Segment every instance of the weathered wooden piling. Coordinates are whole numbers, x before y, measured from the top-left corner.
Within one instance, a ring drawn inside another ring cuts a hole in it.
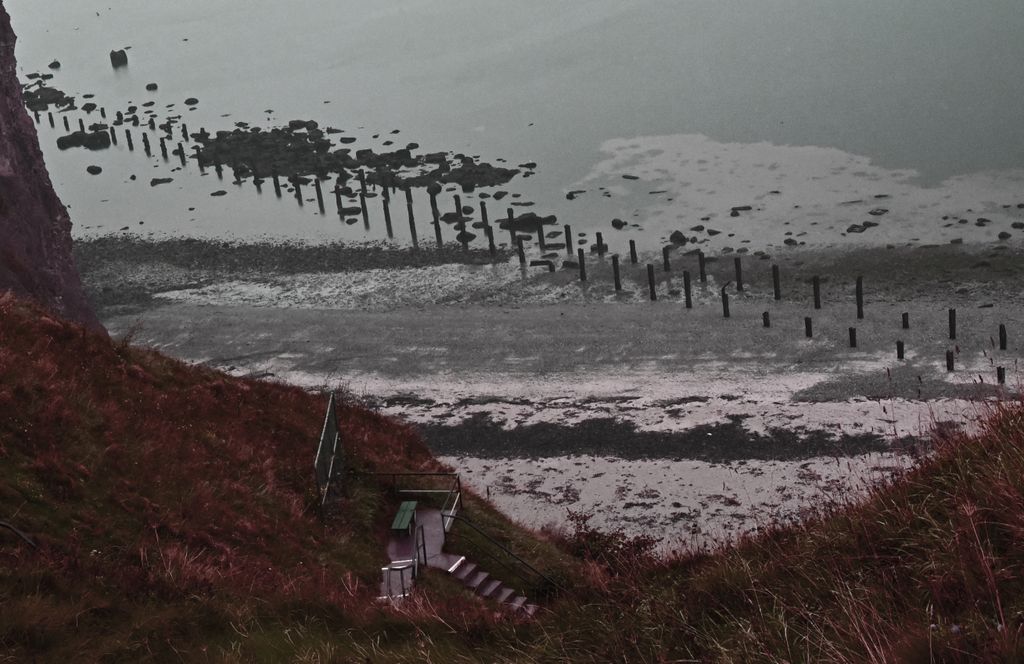
[[[905,360],[905,343],[901,340],[897,340],[896,344],[897,358],[899,360]]]
[[[187,142],[190,140],[190,136],[186,125],[183,122],[181,129],[182,137],[185,142]]]
[[[565,244],[566,254],[572,257],[574,244],[572,236],[571,228],[569,224],[564,225]]]
[[[276,171],[272,173],[272,179],[275,192],[277,198],[282,198],[282,192],[280,182],[279,175]]]
[[[510,246],[515,246],[517,241],[517,237],[516,233],[514,229],[514,212],[511,207],[506,210],[507,216],[508,230],[510,237]]]
[[[698,250],[697,255],[698,259],[699,275],[700,282],[703,284],[707,284],[706,263],[706,257],[702,251]]]
[[[219,180],[223,180],[223,167],[219,160],[215,157],[214,166],[216,174]]]
[[[80,131],[84,133],[85,131],[85,126],[84,121],[82,118],[78,118],[78,122],[79,130]]]
[[[116,132],[116,128],[114,126],[110,126],[109,129],[110,138],[113,145],[117,145],[118,141]]]
[[[770,314],[767,310],[762,315],[762,322],[764,328],[771,328]]]
[[[52,111],[47,113],[49,124],[51,128],[55,128],[55,121]]]
[[[443,247],[441,224],[439,216],[439,211],[436,204],[436,196],[432,192],[430,195],[431,206],[432,222],[435,232],[435,236],[437,248],[440,249]]]
[[[480,201],[480,208],[481,220],[484,228],[489,228],[490,226],[488,215],[487,207],[485,201]]]
[[[382,197],[382,202],[386,231],[389,238],[393,239],[394,235],[392,225],[389,198],[385,197]]]
[[[140,120],[139,118],[136,114],[132,119],[132,125],[136,127],[140,127]]]
[[[649,289],[649,296],[651,301],[657,301],[657,296],[655,280],[655,269],[653,264],[647,264],[647,273]]]
[[[186,154],[182,143],[179,142],[177,145],[178,151],[178,155],[180,159],[182,167],[185,167],[187,164]]]
[[[683,270],[684,291],[685,305],[687,309],[692,309],[692,291],[691,276],[689,271]]]
[[[453,198],[454,207],[457,221],[461,220],[463,216],[462,208],[462,204],[460,195],[456,194]],[[465,230],[464,225],[461,230]]]
[[[948,311],[948,324],[949,340],[955,340],[957,331],[956,309],[951,307]]]
[[[730,318],[729,296],[724,285],[721,290],[721,294],[723,311],[723,318]]]
[[[909,312],[903,312],[901,316],[901,323],[902,329],[909,329],[910,327]]]
[[[362,219],[363,219],[365,229],[369,229],[369,221],[367,205],[366,198],[366,194],[361,192],[359,196],[361,212]]]
[[[484,229],[488,242],[488,248],[490,255],[493,259],[497,254],[497,248],[495,243],[493,227],[487,225]]]
[[[319,176],[314,175],[313,182],[314,180],[314,187],[320,214],[325,214],[325,206],[321,183]]]
[[[105,107],[100,107],[99,111],[102,119],[106,119],[107,116]]]
[[[150,130],[156,130],[156,123],[154,118],[150,118],[148,125]]]
[[[145,153],[148,158],[152,156],[151,146],[149,137],[147,133],[142,133],[143,148]],[[197,156],[198,158],[198,151]]]
[[[857,348],[857,331],[855,327],[849,327],[849,344],[850,348]]]
[[[521,238],[517,238],[516,243],[519,261],[521,265],[525,266],[526,262],[526,255],[523,241]]]
[[[864,303],[863,280],[863,276],[858,276],[856,279],[856,296],[857,318],[860,320],[864,318]]]
[[[1001,367],[997,367],[997,383],[1000,385],[1004,385],[1006,380],[1006,372],[1005,368],[1000,366]]]
[[[161,154],[164,160],[168,160],[168,153],[165,138],[161,137],[159,142],[160,146]]]
[[[772,267],[773,292],[774,300],[779,301],[781,300],[781,292],[780,271],[779,266],[773,264]]]
[[[37,111],[33,111],[34,121],[36,124],[40,124],[41,120],[40,113]]]
[[[579,268],[579,277],[581,282],[585,282],[587,279],[585,256],[585,252],[583,248],[579,248],[577,253]]]
[[[662,250],[663,264],[663,271],[667,272],[671,271],[670,255],[671,247],[669,246],[664,246]]]
[[[814,305],[814,309],[818,310],[822,309],[821,308],[820,280],[819,276],[814,276],[812,279],[812,285]]]
[[[638,257],[636,245],[635,240],[630,239],[629,242],[630,258],[631,264],[638,264]]]
[[[604,255],[606,247],[603,240],[603,236],[601,232],[597,232],[595,235],[596,239],[596,243],[597,253],[599,257]]]
[[[544,230],[542,226],[538,226],[537,231],[537,235],[538,247],[542,251],[546,250],[546,244],[544,236]]]
[[[407,186],[405,189],[405,194],[407,210],[407,215],[411,239],[414,249],[418,249],[418,236],[415,224],[415,220],[413,208],[413,202],[411,188]],[[493,245],[493,236],[491,236],[490,239]]]
[[[1008,341],[1006,328],[1004,324],[1000,324],[998,332],[999,340],[999,349],[1003,351],[1007,350]]]
[[[301,190],[301,184],[298,175],[293,175],[291,178],[292,185],[293,184],[295,197],[300,207],[304,206],[304,203]],[[365,211],[365,205],[364,207],[364,213]]]
[[[946,367],[948,372],[954,371],[954,352],[951,350],[946,350]]]
[[[813,338],[812,318],[810,317],[804,317],[805,335],[806,338]]]
[[[614,287],[616,292],[620,292],[622,289],[620,274],[619,256],[615,254],[611,256],[612,264]]]
[[[365,173],[363,169],[359,169],[358,174],[358,178],[360,183],[361,193],[365,195],[367,192],[366,177]]]
[[[734,266],[736,282],[736,292],[743,292],[744,289],[741,257],[737,256],[734,259]]]
[[[64,127],[66,131],[70,131],[70,123],[67,115],[63,115],[63,121]]]
[[[130,130],[126,129],[125,131],[126,143],[129,151],[134,151],[134,147],[132,135]]]

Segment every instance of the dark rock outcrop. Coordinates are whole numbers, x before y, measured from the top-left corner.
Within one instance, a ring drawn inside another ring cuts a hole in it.
[[[7,12],[0,0],[0,291],[9,290],[20,296],[32,298],[65,317],[98,329],[102,328],[86,298],[72,256],[69,214],[54,191],[45,166],[34,125],[26,110],[21,87],[16,75],[15,38]]]

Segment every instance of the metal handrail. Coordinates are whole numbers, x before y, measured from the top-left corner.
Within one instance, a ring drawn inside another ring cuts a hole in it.
[[[7,529],[11,531],[26,543],[34,549],[38,549],[37,544],[26,534],[11,524],[5,521],[0,521],[0,527]]]
[[[560,586],[547,576],[539,571],[488,534],[466,517],[453,514],[448,517],[464,522],[489,541],[526,568],[558,590],[563,590]]]

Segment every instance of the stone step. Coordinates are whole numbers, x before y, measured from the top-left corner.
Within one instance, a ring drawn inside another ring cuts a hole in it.
[[[528,617],[533,617],[539,609],[539,605],[528,603],[523,606],[523,610]]]
[[[475,563],[468,562],[464,562],[453,572],[453,576],[461,581],[465,581],[467,577],[474,573],[477,567]]]
[[[503,585],[500,580],[492,579],[481,585],[477,590],[477,594],[485,598],[489,597]]]
[[[513,610],[519,610],[525,605],[526,601],[526,596],[518,595],[506,604]]]
[[[468,588],[475,591],[479,586],[490,578],[490,573],[483,571],[478,571],[463,580],[464,585]]]
[[[515,594],[515,590],[511,588],[503,586],[493,597],[493,598],[500,603],[504,603],[508,600]]]

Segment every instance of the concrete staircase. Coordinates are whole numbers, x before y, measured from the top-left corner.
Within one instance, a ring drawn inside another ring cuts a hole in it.
[[[538,606],[528,602],[527,598],[477,566],[463,556],[458,558],[455,563],[446,570],[451,576],[458,580],[468,589],[481,597],[494,600],[511,612],[531,617],[538,611]]]

